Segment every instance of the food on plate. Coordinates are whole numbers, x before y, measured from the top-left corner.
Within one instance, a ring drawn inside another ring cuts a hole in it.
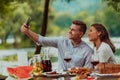
[[[96,76],[89,76],[85,79],[88,80],[96,80],[95,77]]]
[[[75,73],[76,74],[78,70],[78,69],[74,67],[70,69],[69,72],[71,73]]]
[[[69,72],[70,74],[74,74],[79,75],[80,78],[87,78],[87,77],[91,72],[92,71],[88,68],[84,68],[82,67],[76,68],[74,67],[70,69]]]
[[[75,78],[75,80],[80,80],[80,76],[77,75]]]
[[[33,69],[33,67],[31,66],[21,66],[17,67],[14,68],[12,67],[7,67],[7,70],[9,74],[15,78],[21,78],[22,80],[22,78],[26,79],[27,77],[27,79],[31,78],[30,72],[31,73]]]

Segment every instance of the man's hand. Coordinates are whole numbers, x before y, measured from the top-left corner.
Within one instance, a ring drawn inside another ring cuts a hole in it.
[[[30,26],[28,26],[25,24],[24,23],[21,27],[21,32],[26,33],[30,30],[30,28],[29,30]],[[27,26],[27,27],[26,28],[26,26]]]

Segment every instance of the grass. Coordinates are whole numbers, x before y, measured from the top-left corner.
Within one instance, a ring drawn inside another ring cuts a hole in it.
[[[17,61],[18,60],[17,55],[16,53],[15,55],[7,56],[4,57],[0,59],[0,60],[9,61]]]
[[[0,59],[0,60],[9,61],[17,61],[18,60],[17,55],[17,54],[14,55],[6,56]],[[52,56],[51,54],[50,58],[51,62],[55,62],[58,61],[58,57],[56,56]],[[34,53],[35,52],[28,52],[28,60],[33,57]]]

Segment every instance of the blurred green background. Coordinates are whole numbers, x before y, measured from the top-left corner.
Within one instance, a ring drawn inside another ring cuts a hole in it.
[[[115,55],[119,55],[120,53],[120,45],[119,47],[120,41],[120,11],[119,6],[120,0],[50,0],[49,7],[48,18],[48,22],[46,36],[66,36],[70,25],[71,25],[72,20],[77,19],[86,22],[88,29],[92,23],[96,23],[96,22],[104,24],[107,28],[110,34],[110,36],[112,40],[116,45],[117,46],[117,50]],[[23,23],[25,23],[26,19],[30,16],[31,16],[32,20],[30,24],[31,28],[30,26],[31,30],[32,30],[37,33],[40,33],[43,16],[45,14],[43,14],[45,2],[45,0],[0,0],[0,50],[12,49],[16,49],[35,48],[36,46],[36,44],[28,38],[25,34],[21,33],[20,28]],[[87,38],[87,32],[84,37]],[[29,52],[33,54],[35,53],[33,52]]]

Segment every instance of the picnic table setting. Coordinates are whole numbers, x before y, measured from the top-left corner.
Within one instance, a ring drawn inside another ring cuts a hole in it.
[[[69,69],[69,71],[51,71],[43,72],[43,68],[42,67],[41,69],[39,64],[39,68],[37,68],[34,66],[23,66],[13,67],[15,68],[11,67],[8,67],[7,70],[9,74],[10,77],[5,79],[8,80],[39,80],[43,79],[48,80],[55,80],[53,79],[60,80],[58,79],[63,80],[119,80],[120,75],[119,71],[120,73],[120,65],[118,64],[103,64],[99,65],[102,66],[98,68],[99,73],[94,73],[94,71],[92,71],[92,70],[88,68],[84,68],[82,67],[76,68],[74,67]],[[36,66],[38,66],[37,64]]]
[[[41,54],[43,55],[39,54],[33,55],[33,57],[29,59],[29,64],[27,65],[19,65],[7,66],[6,69],[7,75],[4,75],[4,72],[1,76],[0,74],[0,80],[120,80],[119,78],[120,76],[120,64],[113,64],[107,63],[99,64],[99,62],[93,62],[91,59],[91,63],[95,66],[94,67],[93,69],[82,67],[75,67],[67,68],[67,70],[55,69],[53,68],[54,66],[49,57],[48,52],[45,51],[44,53],[46,53],[45,55]],[[64,55],[64,59],[69,65],[69,63],[71,60],[71,59],[67,54],[65,57]],[[66,67],[68,67],[67,65]]]
[[[108,64],[110,63],[99,64],[97,65],[97,69],[95,70],[96,69],[92,69],[81,67],[72,67],[67,70],[61,70],[57,69],[53,70],[52,67],[53,67],[51,61],[49,59],[45,60],[44,59],[42,60],[40,55],[34,55],[29,61],[29,65],[25,66],[10,66],[6,68],[8,69],[6,69],[9,75],[4,77],[4,79],[3,80],[119,80],[120,74],[120,64]],[[1,80],[3,79],[1,78],[0,80]]]

